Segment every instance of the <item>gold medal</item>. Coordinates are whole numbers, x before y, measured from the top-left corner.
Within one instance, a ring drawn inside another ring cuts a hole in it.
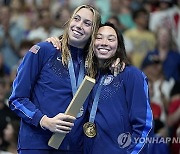
[[[91,122],[88,122],[84,124],[83,127],[84,132],[87,137],[92,138],[96,136],[96,129],[95,124]]]

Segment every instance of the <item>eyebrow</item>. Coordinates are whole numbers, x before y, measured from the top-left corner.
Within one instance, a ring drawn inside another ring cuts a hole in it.
[[[110,37],[115,37],[116,39],[116,36],[112,34],[111,34],[107,36]],[[96,34],[102,36],[104,34],[100,33],[98,33]]]
[[[116,39],[116,36],[114,35],[107,35],[110,37],[115,37]]]
[[[75,14],[74,17],[76,17],[76,16],[80,18],[82,18],[79,14]],[[93,23],[92,22],[92,20],[86,19],[83,20]]]

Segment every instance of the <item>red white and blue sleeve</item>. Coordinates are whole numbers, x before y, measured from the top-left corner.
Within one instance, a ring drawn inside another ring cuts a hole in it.
[[[43,113],[38,109],[30,99],[34,89],[34,87],[37,81],[42,68],[47,58],[48,43],[47,42],[43,42],[33,46],[27,53],[23,59],[17,71],[17,75],[13,83],[12,92],[12,93],[9,99],[9,106],[12,111],[13,111],[26,122],[35,126],[38,126],[39,124],[40,119],[43,117]]]

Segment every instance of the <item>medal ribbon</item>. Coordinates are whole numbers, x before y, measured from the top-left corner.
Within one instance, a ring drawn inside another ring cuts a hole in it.
[[[72,58],[71,56],[68,64],[68,68],[71,82],[71,84],[73,95],[74,96],[77,90],[84,78],[84,69],[83,58],[82,61],[80,63],[80,69],[78,77],[78,82],[76,79],[74,69]]]
[[[101,79],[98,87],[96,93],[93,103],[90,114],[89,121],[89,122],[94,123],[95,115],[96,117],[97,108],[98,104],[101,91],[104,81],[106,77],[106,75],[103,75]]]

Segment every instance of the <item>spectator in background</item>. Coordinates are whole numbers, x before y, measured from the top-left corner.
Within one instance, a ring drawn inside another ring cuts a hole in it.
[[[59,10],[55,13],[54,18],[54,23],[55,27],[59,29],[61,32],[62,33],[63,33],[64,27],[67,22],[69,19],[71,14],[69,9],[67,8],[59,8]],[[60,10],[62,11],[59,11]]]
[[[36,0],[36,2],[38,10],[49,10],[49,12],[52,6],[53,2],[52,0],[51,0]]]
[[[110,2],[112,1],[109,0],[94,0],[95,7],[96,6],[99,10],[101,15],[102,23],[106,22],[107,20],[111,15],[110,16],[111,8],[110,9],[111,4]]]
[[[130,62],[131,53],[133,50],[133,45],[131,41],[131,40],[124,36],[123,35],[124,39],[124,42],[126,50],[127,56]],[[109,18],[108,21],[109,22],[115,25],[116,27],[119,31],[121,33],[125,30],[124,27],[119,21],[117,16],[113,16]]]
[[[153,114],[154,126],[154,133],[159,135],[160,136],[166,137],[167,136],[167,132],[166,127],[163,126],[165,126],[163,122],[160,119],[161,113],[162,115],[161,106],[157,103],[152,101],[153,95],[154,95],[154,91],[153,82],[151,80],[147,80],[149,81],[148,83],[149,87],[150,101],[152,102],[150,102]]]
[[[168,113],[168,125],[170,128],[170,132],[171,130],[170,134],[172,138],[176,138],[178,137],[177,134],[178,127],[180,126],[180,82],[176,82],[174,86],[171,91],[170,106],[169,104]],[[174,154],[179,154],[180,150],[180,143],[171,143],[170,148],[171,146],[171,153]]]
[[[10,69],[9,68],[4,62],[3,54],[1,52],[0,55],[0,78],[8,78],[10,74]]]
[[[152,13],[151,12],[149,26],[152,31],[155,32],[156,32],[158,28],[163,26],[164,27],[171,29],[172,34],[178,48],[179,53],[180,51],[180,42],[179,44],[180,36],[180,0],[176,0],[176,2],[177,3],[173,5],[173,3],[175,0],[160,0],[159,4],[160,8],[159,10]]]
[[[6,144],[3,137],[3,131],[5,128],[8,122],[12,121],[10,120],[20,119],[8,108],[7,103],[7,101],[5,95],[6,97],[6,89],[5,91],[6,87],[5,89],[6,85],[6,81],[2,79],[0,81],[0,138],[1,136],[0,140],[3,142],[0,144],[0,150],[5,150],[6,148]]]
[[[142,9],[142,5],[144,1],[145,0],[131,0],[131,4],[130,4],[132,11],[139,10],[141,7]]]
[[[156,41],[154,34],[150,31],[148,29],[148,16],[149,16],[146,10],[144,9],[139,9],[133,13],[133,17],[135,24],[136,22],[136,27],[128,30],[124,32],[124,36],[126,37],[132,42],[133,46],[133,50],[131,54],[131,58],[132,64],[133,64],[138,67],[140,67],[141,64],[143,59],[147,52],[148,51],[154,49]]]
[[[162,65],[162,67],[165,79],[168,80],[173,79],[176,81],[180,81],[180,54],[174,49],[175,47],[173,46],[175,46],[173,42],[171,30],[166,28],[167,27],[160,27],[157,32],[156,34],[157,40],[157,44],[155,49],[147,53],[145,60],[150,55],[157,57],[161,61]]]
[[[19,56],[21,59],[24,57],[27,52],[29,48],[33,46],[33,42],[32,41],[24,40],[23,40],[20,45]]]
[[[54,25],[53,20],[52,20],[50,11],[46,9],[47,10],[40,10],[39,13],[39,27],[33,30],[31,30],[27,37],[28,40],[33,41],[34,44],[38,42],[42,41],[51,36],[59,36],[63,33],[62,32],[59,28],[54,27]]]
[[[108,22],[109,22],[115,25],[121,33],[125,31],[125,27],[121,24],[118,18],[118,16],[114,15],[115,16],[111,16],[108,20]]]
[[[17,148],[18,136],[19,128],[20,126],[19,121],[15,120],[16,121],[12,121],[8,122],[7,126],[6,127],[3,132],[4,136],[4,139],[7,143],[7,147],[5,151],[6,151],[13,154],[17,154]]]
[[[109,0],[109,11],[106,11],[106,13],[102,14],[102,22],[104,22],[108,21],[108,19],[112,16],[117,16],[119,21],[122,25],[124,30],[130,28],[134,27],[135,25],[133,20],[132,17],[130,5],[130,1],[128,0]]]
[[[17,69],[23,58],[29,49],[33,46],[33,42],[32,41],[24,40],[23,40],[20,45],[19,55],[20,59],[17,64],[13,66],[13,68],[11,70],[10,74],[9,85],[12,86],[12,84],[17,74]],[[7,93],[10,94],[10,91]]]
[[[69,6],[71,10],[73,10],[77,7],[83,4],[92,4],[93,0],[80,0],[76,1],[72,0],[68,0],[69,2]]]
[[[168,9],[172,6],[173,2],[173,0],[160,0],[158,1],[159,3],[158,7],[159,11],[167,10]]]
[[[131,5],[131,0],[120,0],[119,11],[118,17],[120,22],[124,27],[126,29],[134,28],[135,26],[135,22],[133,21],[132,12],[131,7],[130,9]]]
[[[14,23],[15,24],[20,28],[26,31],[30,29],[29,25],[30,25],[29,21],[30,22],[27,17],[26,10],[27,9],[26,6],[25,0],[12,0],[9,7],[10,7],[11,15],[10,23]]]
[[[172,34],[178,48],[179,54],[180,52],[180,0],[175,0],[177,1],[176,5],[175,5],[168,10],[169,13],[171,26],[172,30]]]
[[[163,26],[167,26],[169,29],[171,24],[170,22],[168,10],[170,7],[171,2],[172,4],[172,0],[159,0],[158,5],[158,9],[150,14],[149,23],[149,27],[151,31],[156,32],[157,28]]]
[[[174,84],[174,80],[170,80],[170,81],[165,80],[162,68],[162,64],[160,60],[159,60],[157,56],[151,55],[149,54],[145,59],[143,62],[141,69],[142,67],[142,69],[148,77],[149,80],[151,80],[153,88],[154,94],[152,98],[151,97],[151,101],[155,103],[161,107],[161,113],[160,120],[165,124],[166,124],[167,112],[168,105],[169,103],[169,99],[170,91],[172,87]]]
[[[152,100],[154,94],[154,90],[153,83],[151,80],[148,80],[150,98],[151,102],[151,106],[153,114],[154,128],[154,138],[158,139],[160,141],[160,140],[165,138],[166,136],[167,138],[168,132],[166,124],[163,123],[160,118],[162,113],[161,108],[159,104],[153,101]],[[169,154],[169,148],[167,143],[159,142],[158,143],[154,142],[156,143],[150,143],[149,146],[150,147],[148,153],[150,154],[154,153],[152,154]]]
[[[12,23],[10,23],[11,13],[9,7],[5,6],[2,6],[0,12],[1,16],[0,17],[0,51],[3,55],[5,64],[11,69],[17,63],[19,59],[18,54],[19,46],[24,36],[24,31],[17,26],[16,24]]]

